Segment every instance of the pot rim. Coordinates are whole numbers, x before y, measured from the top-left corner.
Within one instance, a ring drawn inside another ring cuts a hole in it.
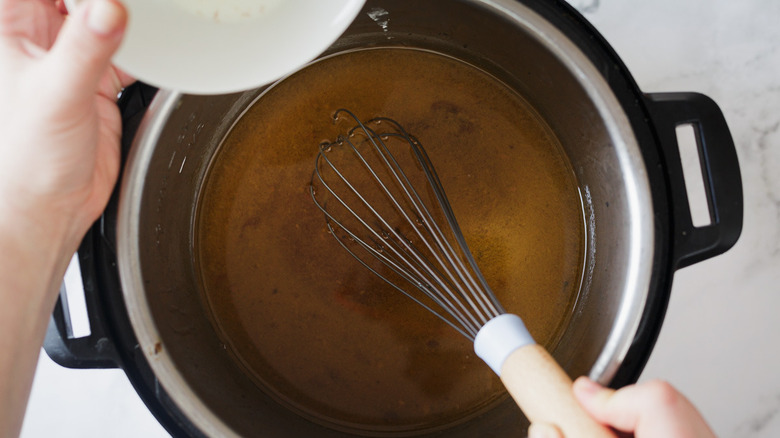
[[[605,122],[610,138],[622,140],[615,148],[621,170],[626,179],[626,198],[630,224],[630,253],[626,262],[628,281],[617,314],[605,344],[590,371],[590,378],[608,385],[622,364],[638,330],[650,287],[655,246],[655,230],[653,224],[653,207],[649,181],[644,160],[629,119],[608,83],[588,57],[560,29],[525,5],[512,0],[473,0],[478,3],[523,28],[561,61],[578,80]],[[177,368],[173,359],[165,348],[158,348],[162,340],[157,328],[145,293],[138,240],[145,175],[152,159],[156,143],[172,111],[176,109],[182,93],[160,90],[147,111],[129,155],[120,188],[117,224],[117,256],[122,291],[130,320],[141,350],[160,383],[182,412],[207,436],[239,436],[200,399]],[[591,225],[588,248],[593,248],[594,229]],[[589,189],[585,186],[583,195],[587,204]],[[592,220],[593,211],[586,211],[586,220]],[[585,277],[592,275],[591,267],[586,267]]]

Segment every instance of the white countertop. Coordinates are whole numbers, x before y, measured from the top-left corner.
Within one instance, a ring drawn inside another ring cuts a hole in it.
[[[641,379],[662,378],[674,384],[696,404],[720,437],[751,438],[780,436],[780,221],[780,21],[780,2],[773,0],[654,0],[571,0],[600,31],[620,55],[643,91],[697,91],[712,97],[723,110],[738,148],[745,195],[745,221],[742,235],[736,246],[724,255],[681,270],[675,276],[672,296],[661,335]],[[42,353],[22,433],[25,438],[50,436],[67,437],[168,437],[140,401],[122,372],[115,370],[67,370],[56,365]]]

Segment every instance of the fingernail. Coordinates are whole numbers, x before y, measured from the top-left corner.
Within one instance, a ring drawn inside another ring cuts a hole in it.
[[[529,426],[528,432],[528,438],[559,438],[560,434],[555,426],[545,423],[534,423]]]
[[[102,35],[108,35],[118,30],[122,23],[124,10],[112,0],[93,0],[89,6],[87,21],[87,26],[93,31]]]
[[[578,378],[575,382],[576,390],[581,393],[591,395],[601,391],[603,387],[589,378],[584,376]]]

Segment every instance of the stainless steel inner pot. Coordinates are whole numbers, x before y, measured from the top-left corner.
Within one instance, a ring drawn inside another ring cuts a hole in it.
[[[636,333],[648,293],[654,248],[653,205],[642,155],[628,119],[612,90],[588,58],[556,27],[519,2],[507,0],[481,1],[428,0],[424,1],[371,1],[341,39],[322,56],[360,48],[391,46],[416,47],[445,53],[480,67],[512,87],[531,103],[557,134],[575,170],[586,210],[587,254],[583,288],[573,318],[553,354],[571,375],[585,374],[608,384],[621,364]],[[193,258],[195,205],[210,160],[230,128],[263,89],[218,96],[195,96],[159,91],[135,138],[121,186],[117,233],[119,269],[127,308],[138,341],[160,384],[192,423],[209,436],[326,437],[348,436],[345,432],[314,424],[280,406],[252,383],[226,352],[204,310]],[[480,417],[453,426],[445,435],[452,437],[516,436],[526,422],[510,399]]]

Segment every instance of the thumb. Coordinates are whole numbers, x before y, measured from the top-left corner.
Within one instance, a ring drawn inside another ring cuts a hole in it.
[[[50,51],[48,59],[57,77],[57,86],[69,90],[70,96],[89,98],[93,97],[99,82],[109,68],[112,56],[119,46],[127,21],[126,9],[116,0],[82,0],[76,9],[65,22],[55,43]]]
[[[634,432],[635,436],[682,437],[714,437],[713,432],[699,412],[686,398],[667,382],[656,380],[624,387],[617,391],[605,388],[586,378],[581,377],[574,382],[573,390],[575,395],[587,412],[598,421],[625,432]]]
[[[631,430],[632,424],[624,424],[627,423],[635,423],[637,418],[633,415],[637,413],[630,409],[629,410],[627,405],[615,404],[615,391],[604,387],[584,376],[575,380],[572,388],[575,396],[589,414],[601,423],[618,426],[616,423],[620,423],[619,428],[623,430]]]

